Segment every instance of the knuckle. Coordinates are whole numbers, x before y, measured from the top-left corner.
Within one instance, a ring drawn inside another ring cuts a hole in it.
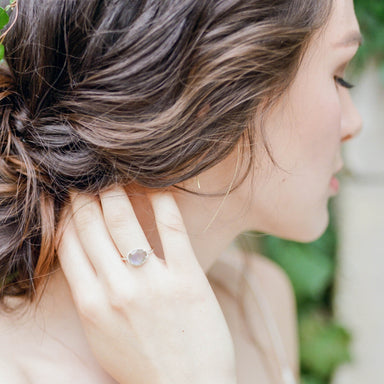
[[[108,224],[109,227],[113,229],[117,229],[124,228],[127,224],[127,217],[126,213],[122,210],[120,209],[116,209],[112,211],[107,211],[104,213],[105,219]]]
[[[130,307],[134,306],[134,297],[132,293],[125,289],[122,288],[118,289],[114,288],[109,290],[109,295],[108,295],[110,307],[118,311],[123,311]]]
[[[101,299],[96,297],[93,295],[82,295],[78,296],[76,301],[79,313],[81,317],[89,322],[95,322],[99,316],[102,312],[101,303]]]
[[[174,212],[169,212],[167,216],[167,219],[165,223],[163,224],[168,228],[166,229],[172,230],[176,232],[180,232],[184,234],[185,230],[184,224],[182,219],[179,215]]]
[[[73,216],[75,220],[76,224],[76,227],[81,229],[85,229],[87,228],[94,223],[95,219],[95,215],[91,212],[90,207],[84,206],[78,208],[78,209],[74,211]]]

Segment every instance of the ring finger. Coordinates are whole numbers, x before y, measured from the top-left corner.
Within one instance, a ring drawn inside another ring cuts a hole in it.
[[[137,218],[131,203],[125,191],[122,187],[116,187],[100,193],[100,199],[105,221],[107,225],[110,234],[116,246],[122,255],[127,258],[128,256],[132,257],[131,261],[133,269],[136,261],[139,267],[140,260],[146,253],[148,258],[145,262],[145,270],[147,271],[156,269],[161,267],[162,261],[153,254],[151,247],[141,226]]]

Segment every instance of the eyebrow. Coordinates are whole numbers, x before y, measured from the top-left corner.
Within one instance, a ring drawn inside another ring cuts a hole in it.
[[[356,45],[361,46],[363,43],[363,39],[362,34],[358,31],[353,31],[349,33],[339,42],[335,44],[337,45],[335,46],[344,47],[348,47]]]

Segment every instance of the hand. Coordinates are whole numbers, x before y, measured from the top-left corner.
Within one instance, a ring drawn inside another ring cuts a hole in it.
[[[148,196],[152,205],[165,257],[165,261],[152,254],[144,265],[137,267],[125,263],[121,257],[133,249],[140,248],[147,250],[151,248],[133,210],[130,200],[122,188],[116,187],[101,194],[99,199],[94,196],[79,194],[72,196],[72,214],[64,229],[63,235],[58,244],[58,254],[63,271],[67,279],[89,343],[101,366],[119,383],[130,384],[223,384],[236,382],[233,343],[223,314],[209,283],[194,254],[176,203],[171,193],[155,193]]]

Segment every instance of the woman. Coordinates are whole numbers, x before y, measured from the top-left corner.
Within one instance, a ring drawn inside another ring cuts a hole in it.
[[[354,55],[361,39],[351,0],[318,1],[313,0],[135,1],[19,0],[16,21],[5,38],[7,68],[2,68],[1,253],[2,301],[5,310],[0,322],[2,346],[0,380],[9,383],[273,383],[292,383],[297,372],[293,298],[288,282],[279,270],[261,257],[244,255],[229,246],[237,234],[252,229],[300,241],[310,241],[320,236],[328,224],[327,201],[339,188],[334,176],[342,167],[340,144],[356,135],[362,125],[348,93],[350,86],[343,78],[348,63]],[[227,292],[235,292],[242,280],[249,285],[242,293],[244,314]]]

